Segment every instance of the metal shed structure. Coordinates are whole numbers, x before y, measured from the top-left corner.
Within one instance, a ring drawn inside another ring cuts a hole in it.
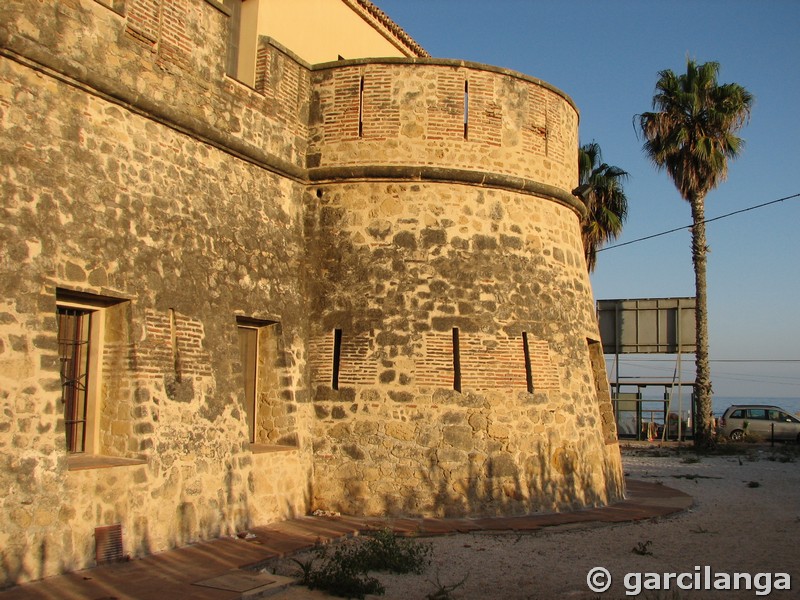
[[[604,355],[614,355],[613,378],[610,384],[618,435],[622,438],[647,439],[682,439],[691,434],[695,411],[693,394],[689,392],[686,411],[684,411],[684,387],[694,388],[694,381],[683,381],[682,364],[683,354],[695,352],[695,298],[691,297],[602,300],[597,302],[597,313]],[[620,372],[620,358],[621,354],[654,354],[675,356],[675,367],[672,378],[639,377],[621,377]],[[649,387],[664,388],[660,399],[644,398],[643,390]]]

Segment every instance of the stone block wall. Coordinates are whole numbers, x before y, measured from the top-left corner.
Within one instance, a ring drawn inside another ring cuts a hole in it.
[[[292,130],[263,95],[223,76],[225,14],[211,2],[164,3],[181,15],[160,11],[162,2],[131,2],[119,13],[94,0],[65,3],[6,2],[0,6],[0,97],[2,196],[0,290],[0,400],[6,425],[0,427],[0,484],[6,492],[0,502],[1,583],[20,582],[93,565],[95,527],[122,524],[125,554],[138,556],[198,540],[232,534],[254,524],[305,513],[309,506],[311,408],[306,390],[306,313],[302,205],[303,186],[289,176],[304,154],[303,118],[296,113]],[[92,305],[104,327],[96,369],[102,371],[86,454],[67,455],[55,308],[63,299]],[[264,319],[281,324],[276,349],[281,367],[260,397],[258,445],[248,443],[236,316]],[[160,27],[161,38],[144,26],[144,10],[183,28]],[[267,154],[274,153],[289,172],[278,176]],[[293,110],[306,110],[298,99]]]
[[[435,59],[361,60],[310,66],[267,38],[260,39],[255,89],[224,74],[228,14],[217,0],[70,0],[0,2],[0,322],[0,486],[8,492],[0,499],[0,586],[94,565],[94,528],[121,524],[126,555],[137,556],[321,508],[368,514],[491,515],[592,505],[612,500],[622,493],[621,472],[594,312],[579,236],[579,203],[569,194],[576,179],[577,111],[566,95],[535,79],[492,67]],[[64,360],[57,336],[57,307],[69,305],[92,315],[94,392],[85,453],[68,453],[61,378]],[[262,327],[254,423],[248,423],[238,325]]]
[[[348,61],[347,66],[327,66],[314,69],[312,81],[314,100],[311,110],[311,144],[308,150],[309,167],[351,167],[367,165],[416,166],[473,170],[522,178],[571,191],[577,178],[578,113],[571,100],[559,91],[538,80],[500,69],[465,62],[431,59],[402,60],[386,59],[382,61]]]
[[[551,199],[500,189],[487,189],[455,182],[366,182],[321,184],[308,198],[307,228],[312,259],[328,276],[311,284],[312,315],[309,363],[314,396],[315,507],[359,514],[473,515],[510,514],[601,504],[619,497],[623,493],[616,445],[608,446],[602,416],[607,400],[598,384],[589,342],[598,338],[589,281],[583,260],[577,212]]]

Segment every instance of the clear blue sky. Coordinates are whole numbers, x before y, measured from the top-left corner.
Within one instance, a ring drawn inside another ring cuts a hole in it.
[[[716,61],[721,64],[720,83],[736,82],[746,87],[756,98],[751,121],[741,133],[747,144],[741,157],[730,164],[728,180],[707,196],[707,219],[800,193],[800,9],[799,0],[594,0],[372,0],[435,57],[464,59],[508,68],[545,80],[570,95],[581,111],[580,143],[595,141],[601,145],[605,161],[628,171],[629,218],[620,243],[690,224],[690,211],[665,173],[656,171],[644,157],[632,123],[635,114],[650,110],[656,77],[663,68],[684,73],[687,55],[699,62]],[[711,360],[800,360],[800,197],[708,224]],[[688,229],[656,239],[602,252],[592,280],[596,299],[694,296],[694,285]],[[800,397],[800,362],[713,362],[714,393],[721,396]],[[624,356],[623,375],[671,376],[674,364],[652,362],[632,364],[638,357]],[[694,368],[689,356],[689,377]]]

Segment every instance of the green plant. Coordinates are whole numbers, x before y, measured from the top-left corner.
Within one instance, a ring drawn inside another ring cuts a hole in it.
[[[632,548],[632,552],[636,554],[644,556],[645,555],[653,555],[652,551],[649,550],[650,545],[652,544],[652,540],[648,540],[644,542],[638,542],[636,547]]]
[[[676,74],[671,70],[661,70],[653,99],[653,112],[646,112],[638,116],[639,126],[645,138],[644,151],[657,168],[666,170],[683,198],[690,203],[693,221],[692,232],[692,258],[695,276],[696,317],[695,338],[695,399],[698,418],[694,422],[694,445],[701,448],[712,446],[712,390],[709,357],[707,287],[707,260],[708,246],[706,238],[705,200],[708,193],[727,177],[728,161],[738,157],[744,142],[736,134],[749,119],[754,97],[739,84],[720,84],[716,81],[721,66],[715,62],[700,64],[687,58],[686,74]]]
[[[325,557],[327,551],[325,547],[318,542],[315,545],[313,550],[310,555],[303,560],[292,557],[289,559],[299,567],[300,584],[303,585],[308,586],[311,581],[314,571],[314,566],[317,560]]]
[[[430,563],[432,548],[427,544],[422,544],[412,539],[400,537],[391,530],[385,529],[371,534],[360,547],[360,563],[366,570],[383,571],[398,573],[422,573]]]
[[[437,570],[435,582],[427,580],[437,588],[434,591],[426,595],[426,600],[452,600],[452,592],[463,585],[469,577],[469,574],[465,575],[459,582],[452,584],[442,584],[439,578],[439,574]]]
[[[326,557],[320,567],[311,570],[307,585],[311,589],[320,589],[339,597],[363,599],[367,594],[382,595],[386,590],[377,579],[368,575],[366,571],[359,563],[359,551],[354,544],[344,544],[335,549],[331,557]]]
[[[319,589],[340,597],[363,599],[367,594],[382,595],[385,591],[383,585],[375,578],[369,575],[369,571],[387,571],[397,573],[422,573],[430,563],[431,547],[407,538],[400,538],[390,530],[382,530],[361,538],[348,540],[336,546],[331,553],[327,547],[318,546],[312,555],[304,560],[294,558],[290,559],[299,567],[300,583],[312,589]]]
[[[313,556],[303,561],[292,557],[290,560],[298,565],[300,569],[299,573],[301,585],[308,586],[311,580],[314,564],[317,559]]]

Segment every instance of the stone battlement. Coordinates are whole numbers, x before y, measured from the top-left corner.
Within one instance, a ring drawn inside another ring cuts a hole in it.
[[[363,60],[315,67],[312,76],[311,141],[308,160],[309,167],[336,167],[366,165],[394,165],[436,167],[510,175],[529,179],[569,191],[577,175],[576,155],[571,150],[577,143],[578,113],[570,99],[551,86],[513,72],[465,62],[428,59],[394,59],[381,61]]]

